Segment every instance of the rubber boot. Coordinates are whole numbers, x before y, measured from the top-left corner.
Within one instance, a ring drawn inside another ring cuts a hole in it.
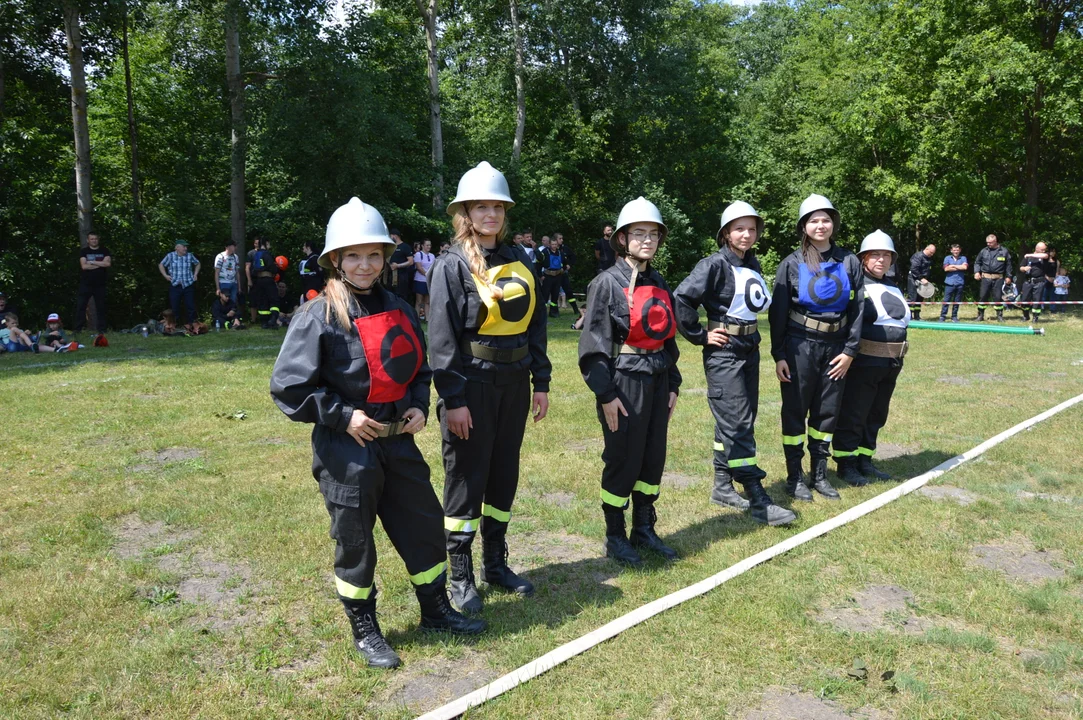
[[[454,609],[449,602],[446,585],[446,574],[442,573],[436,580],[421,586],[414,586],[421,612],[420,628],[425,631],[437,631],[460,635],[478,635],[488,627],[484,620],[469,618]]]
[[[839,478],[853,487],[861,487],[867,485],[869,481],[867,477],[859,471],[856,457],[841,457],[836,459],[836,473]]]
[[[796,514],[789,510],[775,504],[770,496],[763,487],[760,480],[748,480],[743,482],[744,489],[750,500],[750,516],[754,521],[772,526],[786,525],[794,522],[797,518]]]
[[[984,322],[985,318],[985,309],[980,307],[977,311],[977,315],[976,322]]]
[[[356,650],[363,656],[370,667],[387,669],[399,667],[402,661],[383,636],[376,617],[375,590],[372,597],[365,601],[351,601],[351,604],[343,604],[348,619],[350,623]]]
[[[471,615],[481,612],[483,604],[476,586],[471,553],[468,545],[466,551],[449,554],[449,560],[451,571],[451,580],[450,585],[452,601],[457,608],[463,613]]]
[[[872,461],[871,457],[863,455],[858,459],[858,469],[861,474],[868,478],[873,478],[879,480],[892,480],[891,475],[876,468]]]
[[[606,533],[605,548],[606,556],[623,565],[631,567],[638,567],[642,565],[643,560],[634,547],[630,544],[626,534],[625,518],[623,509],[614,507],[603,503],[603,510],[606,526]]]
[[[837,491],[830,483],[827,478],[827,458],[814,458],[812,461],[813,483],[812,488],[829,500],[837,500],[842,498]]]
[[[676,561],[679,557],[678,552],[667,546],[655,532],[655,526],[657,518],[656,511],[653,503],[638,503],[633,500],[632,521],[632,531],[629,538],[630,543],[634,548],[650,550],[659,554],[667,561]]]
[[[741,511],[746,511],[749,507],[749,501],[740,495],[733,486],[731,477],[728,470],[716,469],[713,489],[710,498],[710,502],[717,505],[734,508]]]
[[[996,310],[996,321],[1002,323],[1004,322],[1004,312],[1001,308],[1000,310]]]
[[[530,581],[518,575],[508,567],[507,562],[509,553],[507,544],[502,533],[499,538],[483,539],[483,578],[489,585],[506,591],[513,592],[523,597],[531,597],[534,592],[534,586]]]
[[[809,488],[809,481],[800,464],[800,458],[795,464],[787,460],[788,470],[788,474],[786,484],[786,493],[797,500],[802,501],[809,502],[813,501],[813,496]]]
[[[1023,312],[1023,320],[1029,322],[1030,320],[1030,316],[1031,310],[1026,307],[1025,306],[1022,312]]]

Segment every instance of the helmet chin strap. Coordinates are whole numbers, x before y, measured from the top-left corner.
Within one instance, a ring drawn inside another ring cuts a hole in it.
[[[366,289],[360,287],[347,278],[346,274],[341,270],[341,260],[339,260],[335,267],[340,279],[346,284],[362,294],[366,294],[372,292],[373,288],[378,281],[378,278],[374,280],[373,285]]]

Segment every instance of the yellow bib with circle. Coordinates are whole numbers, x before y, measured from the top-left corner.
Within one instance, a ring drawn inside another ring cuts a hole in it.
[[[487,311],[486,317],[478,331],[479,335],[508,336],[525,333],[535,310],[536,303],[535,282],[533,274],[520,260],[488,269],[487,274],[491,282],[503,290],[503,297],[498,300],[493,297],[488,287],[475,276],[474,280],[480,297]]]

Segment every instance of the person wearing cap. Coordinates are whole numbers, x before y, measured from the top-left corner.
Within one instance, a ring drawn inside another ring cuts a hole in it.
[[[979,301],[977,307],[977,321],[981,322],[985,321],[985,312],[991,298],[998,322],[1003,322],[1004,304],[1001,296],[1005,279],[1010,279],[1013,273],[1011,256],[1009,250],[1000,244],[997,234],[991,233],[986,238],[986,247],[979,252],[974,264],[974,279],[980,282],[979,291]]]
[[[106,289],[109,270],[112,265],[112,256],[110,251],[101,245],[99,233],[92,230],[87,234],[87,245],[80,250],[80,280],[77,295],[77,303],[73,331],[79,333],[85,326],[88,304],[93,299],[95,309],[96,331],[100,334],[104,334],[106,325]]]
[[[920,296],[919,288],[924,285],[929,285],[932,268],[932,258],[935,254],[937,248],[932,244],[928,244],[925,248],[913,254],[910,259],[910,264],[907,282],[907,298],[909,302],[915,304],[912,310],[913,319],[919,320],[921,310],[920,303],[924,298]]]
[[[63,352],[74,351],[82,347],[70,338],[65,331],[59,314],[53,313],[47,315],[46,328],[40,335],[37,342],[40,350],[48,352]]]
[[[188,251],[188,242],[184,240],[177,240],[173,251],[169,252],[158,265],[161,275],[170,283],[170,304],[174,317],[179,320],[182,299],[185,307],[188,326],[196,320],[196,313],[194,285],[198,278],[200,263],[196,257]]]
[[[885,281],[886,271],[897,258],[893,239],[878,229],[864,238],[858,256],[863,266],[863,284],[857,293],[863,305],[861,338],[857,354],[846,379],[837,428],[833,440],[833,452],[839,477],[853,486],[864,486],[872,479],[889,480],[890,475],[879,470],[873,463],[879,430],[886,424],[890,403],[907,349],[907,327],[911,318],[911,311],[900,290],[892,283]]]
[[[730,204],[722,213],[720,230],[715,237],[720,250],[700,261],[674,293],[679,330],[689,342],[703,347],[703,363],[708,386],[707,400],[716,422],[713,450],[714,486],[710,499],[712,503],[749,512],[754,521],[776,526],[794,522],[795,513],[775,504],[761,484],[767,474],[759,467],[754,432],[759,396],[760,336],[757,315],[769,308],[771,299],[753,248],[763,231],[763,220],[750,204],[741,201]],[[733,487],[733,479],[741,483],[749,498],[743,498]],[[707,327],[700,324],[699,307],[706,309]]]
[[[336,589],[351,626],[355,646],[371,667],[398,667],[400,660],[383,636],[376,617],[376,555],[373,531],[377,517],[405,564],[421,609],[421,628],[463,634],[480,634],[487,625],[482,621],[466,618],[450,607],[446,589],[446,561],[441,530],[442,511],[430,481],[430,470],[412,437],[426,426],[429,403],[431,372],[425,358],[424,334],[412,308],[377,282],[384,265],[394,246],[380,212],[355,197],[331,215],[319,263],[330,275],[323,294],[305,304],[291,323],[272,372],[270,391],[275,403],[291,420],[312,423],[313,472],[331,519],[331,536],[336,542],[334,569]]]
[[[825,196],[812,194],[801,203],[797,225],[800,247],[784,259],[778,267],[769,315],[772,351],[781,388],[782,401],[781,420],[787,471],[786,493],[801,501],[813,501],[809,485],[825,498],[834,500],[840,497],[827,478],[829,447],[836,424],[847,372],[859,349],[863,305],[857,295],[863,282],[859,258],[832,241],[840,225],[840,214]],[[806,435],[811,463],[811,481],[802,468]]]
[[[534,585],[508,568],[507,533],[519,477],[519,459],[528,413],[538,422],[547,415],[551,365],[547,356],[545,306],[539,295],[539,279],[531,261],[520,247],[504,241],[507,231],[506,210],[514,205],[505,176],[484,161],[461,177],[455,198],[448,206],[455,234],[451,250],[437,258],[428,275],[430,297],[429,338],[445,471],[444,509],[446,542],[451,566],[452,601],[467,614],[479,612],[483,604],[475,583],[471,545],[479,529],[483,540],[483,579],[494,589],[514,592],[523,597],[533,595]]]
[[[664,543],[655,532],[657,502],[666,456],[668,422],[675,408],[681,382],[673,296],[663,277],[649,264],[666,238],[667,230],[658,208],[642,196],[624,205],[611,240],[618,262],[592,280],[588,288],[587,312],[578,346],[580,372],[595,397],[605,445],[602,455],[601,504],[606,526],[605,555],[626,566],[640,566],[643,561],[638,549],[650,550],[674,561],[679,554]],[[632,504],[632,532],[626,534],[625,509]]]

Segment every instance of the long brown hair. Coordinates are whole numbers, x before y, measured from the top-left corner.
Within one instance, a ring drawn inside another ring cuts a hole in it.
[[[820,271],[820,265],[821,253],[815,248],[805,230],[804,226],[815,212],[825,212],[831,220],[832,224],[832,232],[829,238],[829,243],[833,240],[838,230],[838,222],[835,215],[825,210],[817,210],[812,212],[805,218],[800,229],[800,246],[804,262],[811,272],[815,274]]]
[[[491,282],[487,272],[487,268],[480,241],[480,236],[476,231],[473,223],[469,217],[469,209],[474,203],[465,201],[453,217],[453,227],[455,231],[452,243],[461,247],[473,276],[486,286],[493,298],[498,299],[503,299],[503,290]],[[505,215],[505,220],[497,234],[498,243],[503,242],[506,236],[508,223]]]

